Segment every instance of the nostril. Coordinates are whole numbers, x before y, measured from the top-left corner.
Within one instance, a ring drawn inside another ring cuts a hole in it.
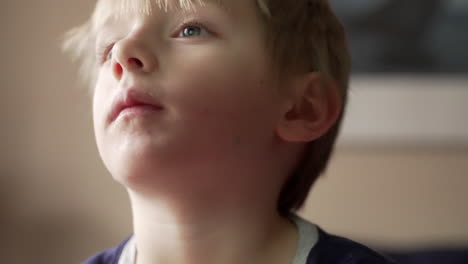
[[[129,60],[128,61],[130,65],[134,65],[138,67],[138,68],[142,68],[143,66],[143,65],[142,61],[136,58],[129,58]]]
[[[120,79],[121,74],[122,76],[123,70],[122,66],[118,63],[117,63],[114,69],[115,73],[118,79],[119,77]]]

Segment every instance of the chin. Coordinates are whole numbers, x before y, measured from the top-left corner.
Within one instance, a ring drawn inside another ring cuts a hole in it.
[[[121,159],[117,159],[110,164],[109,164],[108,168],[114,180],[126,187],[131,188],[140,185],[145,185],[152,181],[156,180],[157,170],[153,168],[152,163],[145,161],[140,158],[123,158]]]
[[[141,138],[137,140],[128,141],[118,145],[115,144],[101,155],[105,165],[115,180],[125,185],[142,180],[149,177],[154,177],[154,175],[160,168],[161,161],[159,160],[156,146],[149,141]]]

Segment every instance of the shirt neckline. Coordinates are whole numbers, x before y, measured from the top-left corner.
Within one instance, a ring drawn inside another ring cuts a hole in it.
[[[297,215],[293,214],[290,219],[295,225],[297,229],[297,243],[296,252],[292,264],[306,264],[308,256],[311,251],[318,241],[319,237],[317,225],[311,223]],[[136,242],[133,235],[125,245],[119,258],[118,264],[135,264],[136,256]]]

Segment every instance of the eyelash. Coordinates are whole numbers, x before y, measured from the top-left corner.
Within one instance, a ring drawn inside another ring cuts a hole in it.
[[[214,34],[209,30],[208,30],[204,24],[200,22],[196,21],[191,21],[187,22],[184,22],[179,28],[176,32],[173,37],[178,38],[189,38],[198,37],[200,36],[196,36],[190,37],[191,36],[184,37],[180,37],[180,34],[184,32],[182,31],[189,27],[197,27],[209,34]],[[109,45],[105,46],[99,50],[97,54],[101,64],[103,64],[109,60],[109,54],[111,54],[115,42]]]
[[[104,45],[98,50],[97,55],[97,57],[101,65],[102,64],[103,64],[108,60],[109,52],[110,54],[115,43],[112,43],[108,45]]]

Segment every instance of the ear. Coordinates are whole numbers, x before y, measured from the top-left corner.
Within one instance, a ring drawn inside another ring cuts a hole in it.
[[[292,142],[308,142],[316,140],[326,133],[333,125],[337,121],[342,109],[342,102],[338,88],[335,81],[320,73],[312,72],[298,78],[292,82],[290,98],[286,98],[285,107],[277,126],[277,133],[279,137],[285,141]]]

